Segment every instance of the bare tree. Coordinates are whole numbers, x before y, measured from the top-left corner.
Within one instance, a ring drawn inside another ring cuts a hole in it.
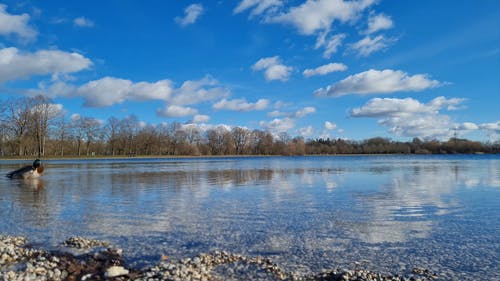
[[[101,132],[100,133],[100,128],[101,122],[98,120],[94,118],[90,117],[84,117],[83,119],[82,117],[80,124],[81,124],[84,135],[86,147],[86,154],[87,156],[91,155],[89,150],[90,146],[99,136]]]
[[[106,133],[108,138],[108,143],[110,147],[112,157],[113,156],[115,156],[117,148],[119,134],[120,128],[120,120],[114,117],[110,117],[107,122],[105,130]]]
[[[245,153],[245,149],[247,146],[250,138],[250,134],[249,131],[243,128],[239,127],[234,127],[231,131],[231,133],[236,153],[236,154],[240,155]]]
[[[12,99],[8,100],[5,104],[5,111],[6,129],[16,143],[17,150],[16,155],[24,155],[25,151],[25,142],[27,137],[28,129],[30,125],[31,115],[31,109],[33,104],[33,100],[29,98],[24,97],[17,99]]]
[[[207,136],[207,143],[209,148],[212,155],[220,155],[224,154],[225,137],[225,133],[227,133],[226,129],[222,127],[216,127],[218,128],[208,130],[206,134]]]
[[[38,156],[44,156],[45,152],[45,148],[46,142],[48,135],[48,131],[49,127],[57,116],[62,114],[59,106],[52,103],[50,99],[44,96],[38,95],[33,100],[34,105],[31,111],[32,118],[33,122],[33,132],[36,142],[37,146],[37,150]]]
[[[69,137],[71,128],[69,123],[65,116],[66,115],[61,114],[55,119],[54,124],[55,125],[54,134],[57,140],[58,144],[59,152],[60,156],[64,156],[64,149],[65,143]]]

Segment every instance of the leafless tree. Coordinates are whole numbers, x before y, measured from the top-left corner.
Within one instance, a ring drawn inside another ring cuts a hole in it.
[[[250,134],[248,130],[240,127],[234,127],[231,131],[231,133],[236,153],[236,154],[240,155],[246,153],[246,149],[248,145],[250,138]]]

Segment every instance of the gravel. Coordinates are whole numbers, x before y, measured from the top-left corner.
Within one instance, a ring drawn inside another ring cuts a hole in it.
[[[81,237],[72,237],[62,243],[64,247],[83,250],[90,249],[97,249],[91,252],[83,251],[80,255],[62,251],[58,252],[32,248],[25,237],[0,235],[0,280],[10,281],[33,280],[133,280],[143,281],[176,280],[198,280],[202,281],[221,280],[302,280],[306,281],[325,280],[337,281],[394,280],[420,281],[429,280],[442,280],[438,274],[424,268],[414,268],[406,274],[388,274],[361,269],[358,265],[353,269],[338,268],[310,274],[286,271],[271,259],[263,256],[247,256],[221,251],[215,251],[177,260],[171,260],[164,255],[156,265],[142,269],[128,268],[122,256],[122,250],[111,246],[108,242],[89,239]]]

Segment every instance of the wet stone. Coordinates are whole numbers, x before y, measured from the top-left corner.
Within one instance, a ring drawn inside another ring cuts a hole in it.
[[[121,250],[113,247],[100,249],[96,252],[74,256],[70,253],[50,252],[39,249],[33,249],[26,246],[28,241],[24,237],[6,236],[0,236],[0,280],[10,281],[17,280],[134,280],[142,281],[157,280],[199,280],[203,281],[226,280],[260,280],[335,281],[422,280],[420,281],[454,279],[453,272],[446,272],[440,275],[426,268],[414,267],[406,274],[384,274],[363,269],[364,262],[353,263],[353,268],[324,270],[319,273],[298,272],[288,271],[268,257],[256,256],[245,256],[224,251],[216,251],[178,260],[163,259],[156,265],[141,269],[127,268],[123,261]],[[64,242],[64,246],[82,249],[97,247],[109,247],[110,243],[78,237],[72,237]]]

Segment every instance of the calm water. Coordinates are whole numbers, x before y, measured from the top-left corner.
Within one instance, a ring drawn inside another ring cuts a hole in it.
[[[361,262],[365,268],[390,272],[405,272],[417,265],[441,273],[447,279],[457,278],[498,280],[500,272],[500,156],[466,156],[269,157],[261,158],[86,160],[45,161],[46,174],[38,181],[0,179],[0,233],[27,236],[34,244],[56,249],[63,240],[75,235],[107,240],[122,248],[130,264],[139,267],[158,262],[161,254],[176,258],[182,258],[217,249],[250,255],[267,255],[287,269],[307,272],[340,266],[354,267],[354,262]],[[0,175],[20,166],[21,161],[0,161]]]

